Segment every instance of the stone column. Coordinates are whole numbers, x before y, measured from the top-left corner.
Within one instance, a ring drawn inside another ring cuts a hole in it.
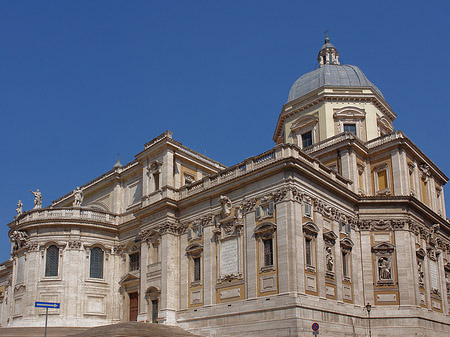
[[[406,162],[406,156],[405,151],[401,148],[397,148],[391,151],[392,172],[393,190],[394,195],[398,196],[401,195],[409,195],[408,188],[409,182],[408,184],[409,175]]]
[[[325,272],[326,268],[325,263],[325,252],[324,254],[325,247],[323,237],[323,217],[321,213],[315,211],[314,214],[315,224],[319,227],[319,232],[316,239],[317,246],[316,269],[316,273],[318,288],[318,296],[324,298],[326,297],[325,278]]]
[[[364,286],[364,303],[368,302],[373,305],[374,303],[374,292],[373,283],[374,285],[373,270],[372,255],[371,248],[370,231],[364,230],[360,231],[360,235],[362,262],[361,260],[363,282]],[[353,263],[352,270],[359,267],[354,264]]]
[[[247,298],[257,298],[257,280],[258,274],[257,265],[258,253],[256,250],[256,241],[254,233],[255,225],[255,211],[250,212],[245,214],[244,219],[244,231],[245,253],[244,257],[245,259],[244,263],[246,267],[245,270],[246,290],[246,294]]]
[[[414,299],[415,297],[415,282],[411,282],[414,278],[414,274],[417,274],[416,269],[417,271],[416,263],[411,262],[416,260],[415,255],[412,255],[411,246],[411,241],[414,241],[411,233],[407,231],[398,230],[394,231],[396,247],[396,260],[399,291],[399,297],[400,306],[411,306],[416,304]]]
[[[442,309],[444,314],[448,314],[449,312],[449,304],[447,294],[447,290],[445,277],[445,273],[443,255],[441,252],[437,257],[437,263],[439,279],[439,288],[441,292],[442,305]]]
[[[203,299],[204,305],[211,305],[215,299],[215,279],[216,275],[215,270],[215,243],[213,239],[212,226],[209,225],[203,228],[203,271],[204,278],[203,293]]]
[[[297,271],[295,275],[297,282],[297,287],[296,291],[305,294],[305,279],[304,275],[305,265],[305,260],[303,252],[303,241],[302,218],[303,217],[302,204],[299,202],[293,202],[293,211],[294,219],[298,219],[297,222],[294,222],[294,239],[295,237],[294,246],[292,249],[295,256],[294,261],[296,261],[296,267]]]
[[[166,231],[161,237],[161,273],[162,277],[161,284],[161,302],[160,317],[163,321],[161,323],[172,325],[176,325],[176,310],[178,309],[179,297],[179,240],[178,236],[170,231]]]
[[[147,275],[146,277],[147,272],[148,250],[148,245],[146,241],[141,241],[140,250],[140,277],[139,304],[139,313],[137,319],[139,321],[146,321],[148,318],[148,303],[146,299],[146,291],[148,287],[147,282]]]
[[[295,276],[296,269],[295,266],[295,233],[294,228],[295,224],[294,211],[294,203],[286,197],[285,201],[276,203],[276,214],[277,236],[277,246],[278,268],[279,293],[284,293],[294,291]]]

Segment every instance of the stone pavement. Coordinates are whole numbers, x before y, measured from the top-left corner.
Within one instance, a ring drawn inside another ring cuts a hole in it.
[[[178,327],[157,324],[153,324],[137,322],[126,322],[128,323],[123,323],[101,326],[90,328],[85,328],[49,327],[47,331],[47,337],[194,337],[196,336]],[[13,327],[15,328],[0,328],[0,337],[44,337],[44,328]]]

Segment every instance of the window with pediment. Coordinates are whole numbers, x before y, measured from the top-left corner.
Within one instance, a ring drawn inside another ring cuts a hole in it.
[[[309,222],[303,225],[304,247],[305,265],[305,269],[311,271],[316,272],[316,246],[317,236],[319,232],[318,226],[311,222]]]
[[[198,243],[194,243],[189,245],[186,249],[186,253],[188,258],[189,268],[189,274],[190,286],[198,286],[202,284],[202,265],[203,245]]]
[[[333,279],[335,278],[335,242],[338,237],[333,231],[327,231],[323,233],[323,237],[325,245],[324,247],[325,251],[324,253],[325,261],[326,273],[326,277]]]
[[[276,225],[270,222],[266,222],[259,225],[254,229],[255,236],[258,241],[258,254],[259,260],[260,272],[263,272],[271,270],[275,270],[276,252]]]
[[[360,109],[355,107],[345,107],[340,109],[335,110],[333,115],[336,127],[336,133],[348,132],[354,134],[357,138],[365,139],[364,130],[364,123],[366,114],[364,109]]]
[[[374,256],[374,264],[376,280],[376,285],[389,285],[395,283],[394,266],[394,253],[395,247],[392,243],[384,242],[376,245],[372,247],[372,251]]]
[[[317,128],[318,124],[318,117],[310,115],[306,115],[299,118],[293,123],[291,127],[291,131],[295,140],[297,145],[302,149],[312,145],[318,140],[318,132]]]
[[[351,282],[352,269],[351,268],[351,255],[353,244],[352,240],[348,238],[345,238],[340,241],[341,252],[342,266],[342,271],[343,281],[347,282]]]
[[[391,121],[387,118],[383,116],[378,118],[377,119],[377,124],[378,132],[378,136],[383,136],[391,133],[394,129]]]

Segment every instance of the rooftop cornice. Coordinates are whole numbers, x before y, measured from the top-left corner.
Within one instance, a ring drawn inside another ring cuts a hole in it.
[[[275,130],[273,139],[277,144],[283,129],[284,121],[291,116],[316,105],[323,101],[371,101],[384,113],[388,116],[392,123],[397,116],[383,97],[382,97],[370,87],[353,87],[329,86],[323,86],[313,91],[307,95],[287,103],[283,105],[282,111],[279,116]],[[327,89],[339,89],[340,92],[326,92]],[[354,92],[358,90],[370,90],[370,93]]]
[[[308,168],[308,172],[325,177],[331,181],[350,191],[349,186],[353,183],[325,166],[318,160],[308,155],[295,145],[291,144],[281,144],[257,156],[247,158],[246,160],[221,171],[215,174],[207,176],[200,180],[180,188],[179,200],[184,199],[210,189],[220,186],[225,183],[227,183],[236,178],[258,171],[262,168],[274,164],[293,160],[305,168]]]
[[[391,133],[371,140],[365,143],[351,133],[347,132],[339,134],[314,144],[302,151],[310,155],[315,156],[320,153],[332,151],[337,148],[341,148],[347,146],[354,146],[363,153],[367,155],[396,146],[402,146],[407,147],[421,162],[428,164],[431,168],[435,176],[442,180],[444,183],[448,181],[448,177],[432,162],[430,158],[425,155],[403,132],[398,130]]]
[[[360,198],[358,204],[362,206],[373,204],[387,204],[391,205],[394,203],[403,204],[407,204],[417,210],[419,214],[423,214],[426,215],[431,223],[438,223],[444,226],[447,232],[450,233],[450,222],[446,219],[440,216],[429,207],[415,197],[413,196],[364,196]]]

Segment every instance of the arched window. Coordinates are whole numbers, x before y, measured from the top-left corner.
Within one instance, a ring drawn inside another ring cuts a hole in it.
[[[54,277],[58,276],[59,253],[59,248],[55,245],[51,245],[51,246],[47,248],[46,257],[45,277]]]
[[[94,247],[91,251],[90,260],[90,278],[95,278],[102,279],[103,277],[103,254],[104,256],[102,249],[98,247]]]

